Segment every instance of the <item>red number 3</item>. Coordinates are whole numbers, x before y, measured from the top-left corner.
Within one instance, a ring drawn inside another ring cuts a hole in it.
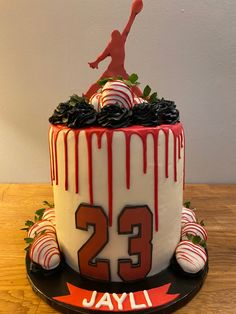
[[[118,234],[133,234],[136,226],[138,229],[138,233],[132,237],[129,237],[128,252],[130,256],[137,255],[138,259],[138,263],[133,263],[131,259],[118,259],[118,276],[124,281],[132,281],[145,278],[151,269],[152,259],[152,248],[153,222],[152,213],[147,206],[137,206],[135,207],[125,207],[118,218]],[[106,281],[110,281],[110,265],[109,260],[99,259],[95,257],[98,255],[108,242],[108,219],[105,213],[101,207],[81,204],[76,213],[76,226],[78,229],[88,231],[88,227],[93,226],[94,230],[93,234],[83,246],[78,250],[78,260],[80,271],[83,276]]]
[[[120,277],[123,281],[131,281],[145,278],[151,269],[152,259],[152,225],[153,227],[152,218],[152,214],[150,210],[147,206],[140,207],[126,207],[121,213],[118,220],[118,228],[119,234],[129,234],[133,233],[134,227],[138,227],[138,235],[129,238],[129,255],[138,255],[138,262],[134,264],[131,259],[120,259],[118,263],[119,267],[118,273]]]

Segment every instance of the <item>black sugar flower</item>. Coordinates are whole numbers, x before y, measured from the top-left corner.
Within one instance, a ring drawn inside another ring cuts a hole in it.
[[[95,124],[97,117],[97,113],[93,106],[88,104],[84,102],[85,103],[80,103],[75,105],[68,113],[68,121],[67,126],[70,128],[81,128],[90,126]]]
[[[156,101],[154,104],[157,108],[159,124],[175,124],[179,122],[180,122],[180,117],[178,109],[176,109],[176,107],[175,102],[169,100],[165,100],[164,98],[161,99]]]
[[[157,126],[159,122],[158,119],[158,115],[157,108],[155,105],[148,103],[144,103],[138,104],[133,107],[133,123],[137,125],[148,126]]]
[[[96,123],[96,117],[97,113],[92,105],[90,105],[86,102],[85,98],[77,96],[78,95],[74,95],[72,96],[71,96],[69,101],[62,103],[61,102],[55,110],[53,114],[49,119],[49,122],[53,124],[64,124],[71,128],[79,128],[89,126]]]
[[[52,124],[66,124],[68,120],[68,112],[71,108],[69,102],[64,102],[66,103],[60,103],[56,109],[55,110],[53,114],[49,119],[49,122]]]
[[[119,104],[110,104],[112,105],[107,105],[101,109],[100,113],[98,113],[97,120],[99,125],[104,127],[111,128],[120,128],[130,126],[132,122],[132,111],[126,108],[121,107]]]

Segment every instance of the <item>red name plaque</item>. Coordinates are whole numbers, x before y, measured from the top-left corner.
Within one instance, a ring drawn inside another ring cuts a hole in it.
[[[121,294],[111,293],[105,292],[91,291],[77,287],[67,282],[67,286],[69,291],[69,295],[53,297],[53,299],[61,302],[67,304],[77,307],[82,308],[86,308],[91,310],[120,312],[124,311],[132,311],[153,308],[167,304],[172,301],[178,298],[180,294],[168,294],[168,291],[171,285],[170,283],[165,285],[147,290],[132,292],[125,292]]]

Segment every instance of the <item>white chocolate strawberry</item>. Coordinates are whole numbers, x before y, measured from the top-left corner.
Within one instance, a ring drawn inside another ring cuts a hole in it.
[[[144,99],[140,97],[134,97],[134,105],[143,103],[147,103],[148,102]]]
[[[28,233],[28,238],[34,238],[36,235],[41,233],[42,232],[54,232],[56,235],[56,230],[52,222],[48,220],[41,220],[37,222],[34,225],[29,228]]]
[[[101,104],[101,108],[107,105],[115,104],[119,104],[120,106],[125,108],[130,109],[133,107],[134,103],[134,95],[132,91],[129,86],[127,86],[124,82],[119,80],[114,80],[116,81],[108,81],[104,86],[102,90],[102,95],[100,99]]]
[[[182,208],[181,221],[181,225],[183,229],[184,225],[190,222],[192,222],[196,223],[197,221],[195,213],[193,210],[185,207]]]
[[[185,272],[193,274],[197,273],[201,270],[203,269],[206,264],[207,260],[207,256],[206,252],[202,246],[195,244],[194,244],[190,241],[181,241],[177,247],[175,252],[177,261],[180,266]]]
[[[188,239],[187,235],[197,236],[201,238],[202,240],[206,241],[207,239],[207,233],[204,227],[199,224],[195,223],[189,223],[185,224],[182,230],[182,240],[186,240]]]
[[[60,264],[61,258],[55,233],[51,232],[49,232],[36,237],[34,241],[30,247],[29,254],[30,259],[34,262],[40,265],[43,269],[47,270],[51,270],[55,268]]]
[[[55,220],[55,209],[53,208],[49,208],[45,209],[45,210],[43,214],[42,219],[43,220],[47,220],[51,222],[54,226],[56,225]]]
[[[99,93],[96,93],[92,96],[91,97],[89,101],[90,104],[94,106],[94,108],[98,113],[101,109],[101,105],[100,103],[101,95],[103,94]]]

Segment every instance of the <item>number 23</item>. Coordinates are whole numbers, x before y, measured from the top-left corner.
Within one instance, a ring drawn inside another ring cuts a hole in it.
[[[125,235],[134,234],[134,227],[138,227],[138,234],[134,236],[129,237],[128,243],[128,252],[130,256],[135,255],[138,257],[137,263],[133,263],[131,259],[118,259],[118,276],[124,281],[132,281],[145,278],[150,271],[152,262],[152,250],[153,222],[152,213],[148,207],[149,206],[126,206],[121,212],[118,218],[118,234]],[[87,241],[78,251],[78,262],[81,275],[98,280],[110,281],[110,260],[95,257],[99,254],[109,241],[109,233],[108,218],[101,206],[94,206],[85,204],[81,204],[76,212],[76,228],[81,230],[88,231],[89,226],[93,226],[93,234]]]

